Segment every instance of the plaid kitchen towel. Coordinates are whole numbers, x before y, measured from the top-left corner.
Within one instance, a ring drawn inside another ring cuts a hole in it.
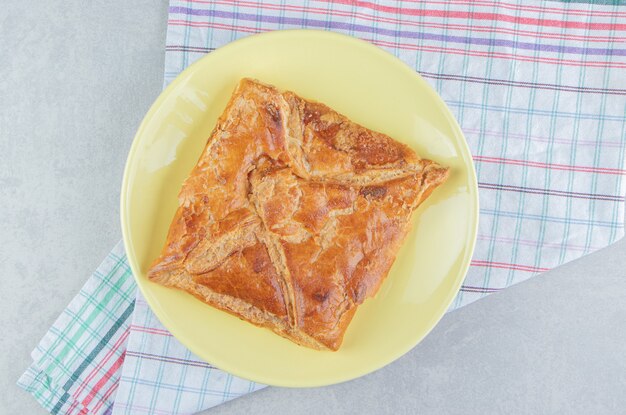
[[[44,408],[53,414],[99,414],[111,412],[112,401],[118,386],[129,333],[130,320],[134,309],[136,286],[125,255],[123,243],[119,242],[55,322],[31,354],[33,363],[18,381],[18,385],[31,393]]]
[[[52,326],[31,355],[34,362],[18,380],[18,385],[31,393],[44,408],[53,414],[94,415],[117,413],[140,414],[190,414],[256,390],[264,386],[232,376],[196,358],[163,328],[138,292],[125,253],[123,243],[119,242]]]
[[[165,76],[166,84],[197,59],[230,41],[261,31],[300,28],[331,30],[362,38],[393,53],[422,75],[440,93],[460,123],[474,157],[479,182],[481,209],[477,244],[470,269],[453,309],[612,243],[623,236],[626,163],[626,9],[615,6],[570,3],[486,0],[374,2],[349,0],[289,2],[284,0],[252,1],[218,0],[170,1]],[[119,244],[33,352],[33,364],[18,382],[52,413],[178,414],[193,413],[262,387],[219,371],[192,355],[163,328],[138,294],[130,317],[134,287]]]

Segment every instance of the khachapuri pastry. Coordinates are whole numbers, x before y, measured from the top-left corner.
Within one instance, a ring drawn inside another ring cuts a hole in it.
[[[337,350],[359,305],[376,293],[386,277],[411,224],[411,214],[449,175],[448,169],[418,156],[413,150],[385,135],[360,126],[325,105],[250,79],[243,79],[238,84],[208,141],[199,161],[183,184],[179,194],[179,206],[172,221],[162,252],[149,269],[148,278],[156,283],[186,291],[206,303],[258,326],[265,327],[301,345],[320,350]]]

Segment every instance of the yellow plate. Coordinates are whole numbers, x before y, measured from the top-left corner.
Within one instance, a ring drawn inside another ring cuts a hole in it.
[[[419,75],[390,54],[364,41],[329,32],[299,30],[272,32],[253,36],[231,43],[209,54],[181,73],[153,104],[139,128],[128,157],[121,194],[121,221],[126,251],[138,285],[155,314],[174,336],[199,357],[232,374],[266,384],[296,387],[325,385],[353,379],[382,367],[403,355],[418,343],[438,322],[458,291],[467,270],[475,241],[478,213],[477,184],[471,156],[461,130],[444,103]],[[422,156],[451,167],[451,178],[418,209],[413,228],[379,293],[360,307],[346,334],[339,352],[314,351],[294,344],[265,329],[259,328],[204,304],[188,294],[160,286],[147,280],[146,272],[152,260],[158,255],[177,206],[177,195],[183,181],[197,161],[216,121],[238,81],[241,77],[251,77],[326,104],[364,126],[384,133],[414,148]]]

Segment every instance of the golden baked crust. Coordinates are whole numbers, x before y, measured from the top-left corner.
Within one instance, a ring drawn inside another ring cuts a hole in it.
[[[358,305],[375,294],[389,271],[404,237],[409,230],[411,213],[448,176],[448,170],[429,160],[420,159],[412,150],[388,137],[358,125],[324,105],[249,79],[243,79],[233,94],[198,162],[184,183],[179,195],[179,207],[171,224],[164,248],[149,270],[148,277],[155,282],[185,290],[205,302],[257,325],[266,327],[302,345],[318,349],[337,350]]]

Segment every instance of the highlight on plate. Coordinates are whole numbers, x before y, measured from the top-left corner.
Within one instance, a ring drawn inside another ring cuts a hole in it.
[[[360,126],[325,105],[250,79],[242,79],[231,97],[195,167],[183,184],[179,194],[179,206],[173,219],[161,254],[151,265],[147,276],[152,281],[188,292],[207,304],[235,315],[255,325],[265,327],[301,345],[320,350],[339,350],[344,334],[359,305],[376,293],[383,282],[410,227],[412,212],[447,178],[449,171],[435,162],[420,158],[413,150],[385,135]]]

